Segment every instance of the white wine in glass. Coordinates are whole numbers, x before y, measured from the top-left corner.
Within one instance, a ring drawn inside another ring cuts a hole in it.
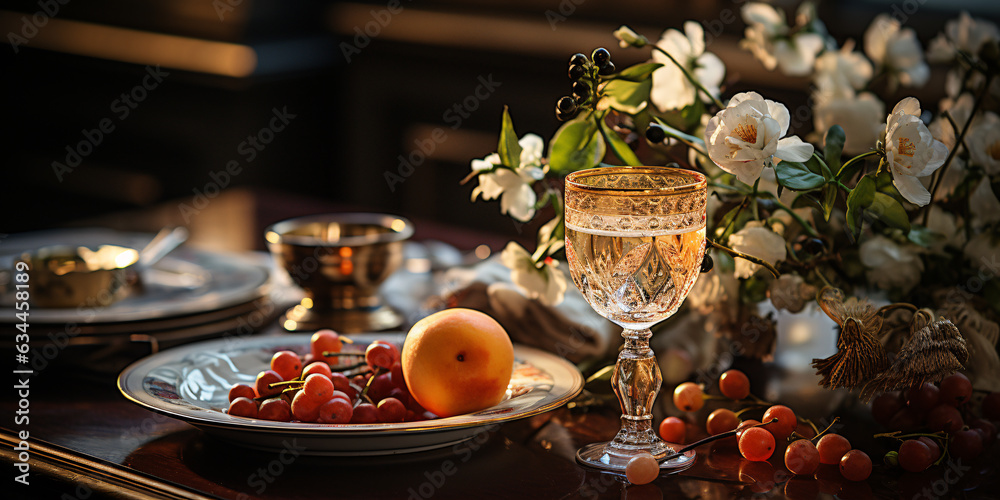
[[[663,380],[655,356],[649,347],[650,327],[675,313],[697,279],[705,252],[705,209],[707,192],[705,176],[695,172],[669,167],[613,167],[592,169],[571,173],[566,180],[566,252],[572,278],[591,306],[601,315],[623,327],[625,346],[619,356],[612,378],[612,386],[621,404],[622,428],[611,442],[588,445],[579,451],[577,457],[582,464],[621,472],[630,459],[640,452],[648,452],[661,461],[661,469],[681,469],[694,463],[692,454],[665,459],[675,451],[659,438],[652,426],[651,409]]]

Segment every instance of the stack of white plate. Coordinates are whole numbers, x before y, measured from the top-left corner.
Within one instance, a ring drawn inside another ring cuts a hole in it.
[[[261,253],[240,254],[213,252],[181,246],[141,274],[141,284],[122,299],[107,306],[83,306],[72,308],[30,308],[28,317],[31,365],[37,370],[53,364],[83,365],[97,371],[116,371],[132,360],[163,348],[212,337],[252,335],[268,325],[288,307],[301,298],[301,292],[289,284],[287,278],[276,272],[269,255]],[[24,252],[51,245],[96,246],[109,244],[142,249],[152,238],[152,234],[119,232],[105,229],[69,229],[15,234],[0,241],[0,270],[9,271]],[[9,282],[0,284],[0,346],[11,347],[24,341],[15,304],[14,287]]]

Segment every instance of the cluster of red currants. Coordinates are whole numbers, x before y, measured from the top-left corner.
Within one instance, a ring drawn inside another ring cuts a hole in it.
[[[984,398],[980,408],[982,417],[975,416],[972,400],[973,391],[972,384],[966,376],[959,372],[945,378],[938,384],[926,383],[902,392],[883,393],[872,401],[872,413],[875,420],[893,432],[877,435],[902,440],[898,451],[889,452],[884,459],[888,465],[898,465],[907,471],[918,472],[925,470],[949,456],[966,460],[973,460],[996,439],[997,427],[992,421],[1000,420],[1000,393],[991,393]]]
[[[295,421],[334,424],[392,423],[430,419],[436,417],[427,412],[411,397],[403,378],[398,347],[390,343],[379,340],[368,345],[364,352],[343,352],[343,341],[348,339],[330,330],[320,330],[313,335],[310,342],[310,353],[303,357],[292,351],[286,350],[275,352],[270,361],[270,369],[259,372],[253,386],[246,384],[234,384],[230,390],[227,413],[234,416],[279,421]]]
[[[738,370],[728,370],[720,376],[718,386],[724,398],[741,402],[749,397],[754,398],[747,407],[737,412],[724,408],[717,409],[710,413],[705,422],[706,431],[712,436],[734,431],[739,452],[747,461],[760,462],[769,460],[780,445],[784,445],[784,464],[790,473],[800,476],[814,475],[820,464],[838,465],[842,476],[851,481],[861,481],[868,478],[872,470],[872,461],[865,452],[852,448],[847,439],[838,434],[817,432],[812,428],[801,423],[792,409],[783,405],[769,405],[760,421],[752,419],[741,419],[740,415],[749,409],[766,406],[765,402],[751,395],[748,376]],[[705,400],[718,397],[705,395],[701,387],[691,382],[679,384],[672,395],[675,407],[687,413],[702,409]],[[677,417],[668,417],[661,422],[659,429],[660,437],[670,443],[683,443],[686,433],[686,423]]]

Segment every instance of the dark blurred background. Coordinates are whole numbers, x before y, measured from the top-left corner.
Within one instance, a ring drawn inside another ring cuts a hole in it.
[[[327,202],[331,206],[388,212],[506,235],[517,235],[518,228],[499,213],[498,203],[468,202],[474,184],[458,185],[469,172],[469,161],[495,151],[502,107],[509,104],[518,134],[535,132],[548,139],[559,124],[553,114],[555,100],[569,91],[565,64],[570,54],[608,46],[619,68],[646,58],[649,51],[619,49],[611,31],[625,23],[655,41],[665,28],[679,28],[688,18],[703,23],[710,38],[709,47],[728,65],[724,97],[751,87],[792,106],[806,101],[808,82],[768,72],[737,44],[745,26],[738,14],[743,1],[464,0],[343,2],[311,1],[197,0],[124,1],[36,0],[3,3],[0,26],[8,46],[0,50],[0,74],[5,82],[0,233],[60,226],[149,207],[170,206],[214,198],[217,187]],[[858,41],[876,14],[918,10],[906,20],[925,44],[962,10],[996,20],[1000,3],[992,0],[932,0],[866,1],[821,1],[819,15],[841,44],[849,37]],[[925,89],[899,91],[916,96],[932,110],[942,89],[943,71],[936,71]],[[798,2],[775,2],[792,19]]]

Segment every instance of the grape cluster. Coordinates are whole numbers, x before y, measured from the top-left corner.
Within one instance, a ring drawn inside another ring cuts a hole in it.
[[[607,75],[615,72],[615,67],[610,58],[610,54],[605,48],[597,48],[593,52],[589,60],[586,55],[580,53],[574,54],[569,61],[568,77],[573,81],[571,88],[571,95],[561,97],[556,103],[556,117],[561,121],[572,119],[579,111],[581,106],[596,101],[595,96],[597,84],[597,75]]]
[[[260,371],[253,385],[237,383],[230,388],[228,415],[287,422],[292,421],[334,424],[418,421],[436,417],[423,409],[410,395],[402,374],[399,350],[394,344],[379,340],[367,346],[364,352],[343,352],[343,338],[331,330],[320,330],[313,335],[310,342],[310,353],[302,357],[292,351],[285,350],[274,353],[268,370]]]
[[[972,405],[972,384],[966,376],[960,373],[955,373],[943,379],[939,384],[925,383],[901,392],[884,393],[873,400],[871,410],[876,421],[891,431],[898,431],[893,437],[902,440],[898,450],[890,452],[883,458],[888,465],[897,465],[908,471],[921,472],[938,463],[945,451],[951,456],[968,461],[976,458],[996,439],[997,429],[992,421],[1000,420],[1000,393],[991,393],[983,399],[980,407],[982,418],[974,416]]]

